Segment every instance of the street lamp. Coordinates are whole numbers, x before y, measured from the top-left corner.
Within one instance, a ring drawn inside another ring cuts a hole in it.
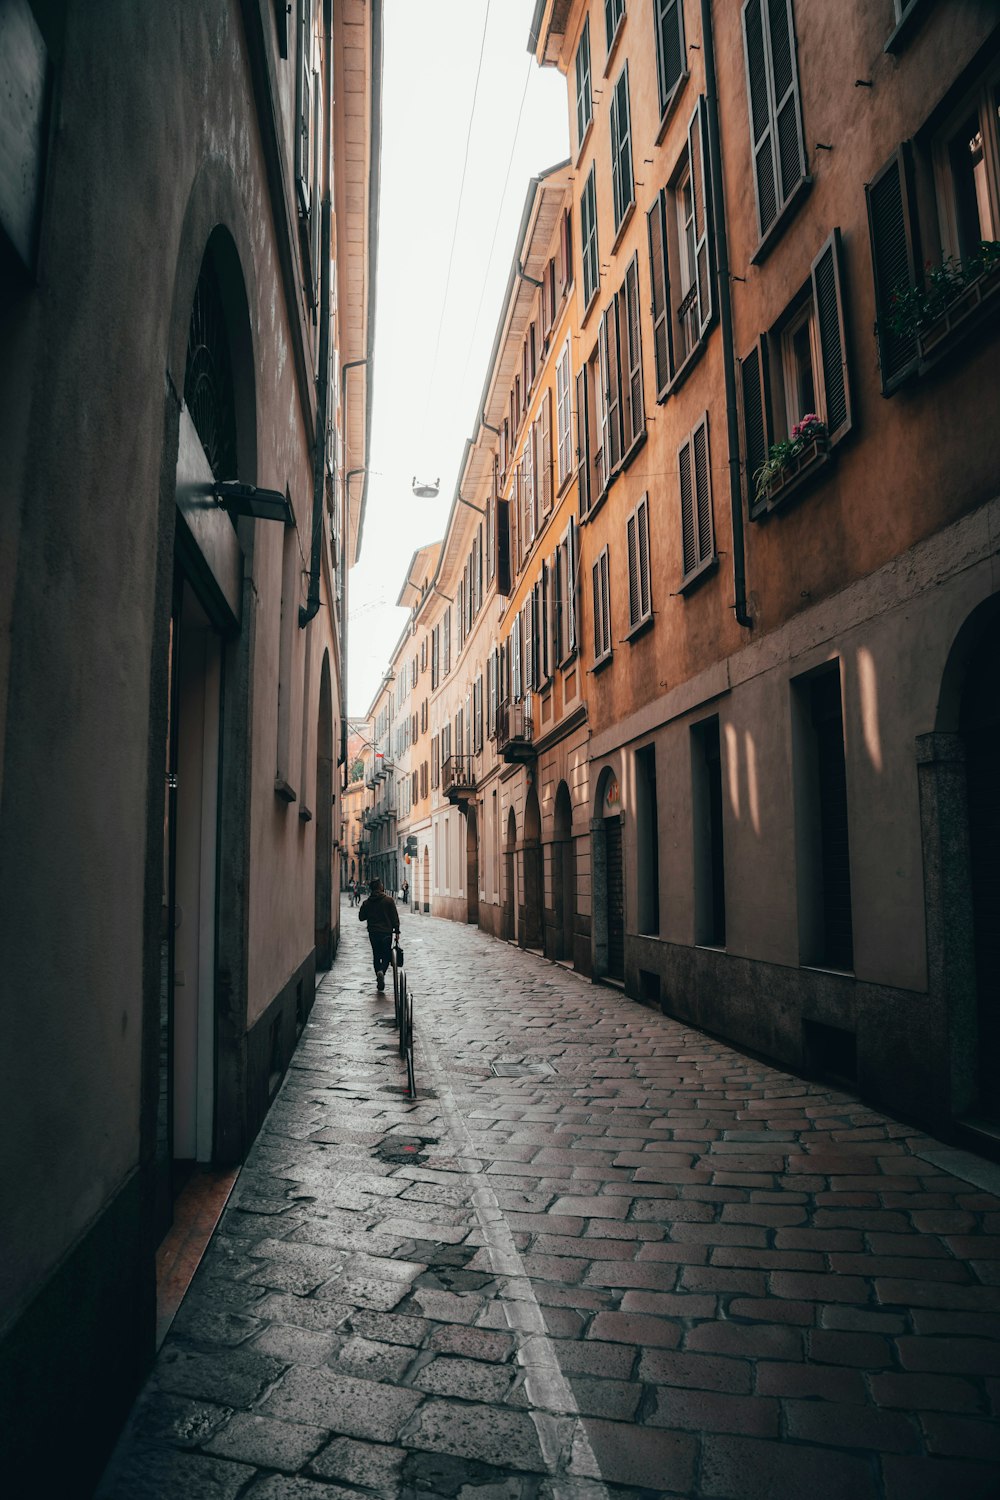
[[[414,475],[411,484],[412,493],[416,498],[425,499],[436,498],[439,493],[440,477],[432,482],[427,481],[419,482]]]

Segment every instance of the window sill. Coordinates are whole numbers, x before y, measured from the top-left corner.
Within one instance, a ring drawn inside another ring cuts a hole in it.
[[[618,468],[612,476],[612,480],[629,468],[647,442],[648,434],[644,419],[643,431],[633,441],[631,445],[622,458]]]
[[[627,208],[617,229],[612,243],[610,252],[612,256],[616,255],[636,210],[636,204],[633,186],[633,197]]]
[[[813,177],[807,173],[802,177],[785,205],[774,222],[762,237],[756,249],[750,257],[750,264],[756,266],[762,264],[783,234],[787,226],[808,194],[813,184]]]
[[[621,41],[627,19],[627,10],[623,9],[614,35],[609,46],[608,53],[603,72],[604,79],[608,77],[614,63]]]
[[[924,375],[934,368],[967,340],[969,336],[983,327],[987,320],[1000,306],[1000,267],[994,267],[967,285],[934,322],[916,336],[917,350],[917,375]]]
[[[794,459],[775,484],[768,490],[766,499],[760,503],[756,501],[750,519],[759,520],[789,503],[792,497],[810,488],[820,480],[833,463],[836,455],[826,439],[814,441]]]
[[[629,630],[623,638],[623,643],[632,644],[652,627],[655,617],[654,613],[652,612],[641,620]]]
[[[662,110],[657,134],[655,140],[657,146],[661,145],[665,136],[669,124],[676,110],[677,105],[684,91],[690,75],[688,71],[684,71],[679,77],[669,97],[665,103]]]
[[[586,305],[583,312],[580,323],[581,331],[587,324],[597,303],[600,286],[600,279],[598,279],[598,284],[592,293],[590,300]]]
[[[677,592],[684,597],[693,592],[713,573],[718,569],[718,555],[716,554],[704,562],[692,572],[684,578]]]
[[[580,167],[583,156],[587,148],[593,129],[594,118],[593,115],[593,104],[591,105],[592,113],[580,142],[574,164],[574,170],[578,171]]]
[[[293,803],[297,801],[297,795],[295,791],[285,779],[280,777],[276,777],[274,783],[274,791],[276,796],[281,800],[289,804]]]
[[[613,651],[609,651],[595,662],[589,670],[589,674],[595,674],[601,671],[613,661]]]
[[[904,50],[917,28],[921,23],[925,14],[930,8],[930,0],[914,0],[914,2],[898,22],[884,44],[884,53],[895,54]]]
[[[310,809],[304,804],[299,808],[299,817],[301,821],[306,822],[312,821],[313,815]]]

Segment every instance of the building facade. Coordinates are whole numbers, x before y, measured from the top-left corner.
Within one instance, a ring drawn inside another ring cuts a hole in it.
[[[156,1253],[191,1173],[240,1163],[274,1095],[313,1000],[316,969],[330,966],[339,935],[338,764],[344,759],[343,604],[362,526],[374,283],[381,14],[379,4],[213,0],[199,7],[11,3],[0,16],[0,124],[11,151],[0,175],[3,499],[0,604],[0,883],[2,912],[4,1270],[0,1299],[0,1414],[9,1472],[26,1474],[45,1450],[51,1482],[80,1494],[97,1474],[154,1351]]]
[[[998,1121],[996,802],[999,597],[996,549],[1000,462],[992,431],[1000,347],[1000,28],[994,7],[970,0],[946,8],[896,0],[832,11],[817,0],[714,6],[707,0],[538,0],[529,46],[567,79],[572,161],[532,185],[481,403],[435,573],[416,608],[431,637],[432,910],[535,948],[783,1065],[850,1086],[881,1106],[982,1146]],[[481,525],[484,566],[481,595],[475,555]]]

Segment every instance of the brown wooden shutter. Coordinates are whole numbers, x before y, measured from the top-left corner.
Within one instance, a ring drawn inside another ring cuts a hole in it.
[[[743,9],[744,40],[759,226],[761,237],[765,235],[805,175],[805,157],[791,0],[746,0]]]
[[[661,190],[647,216],[651,280],[651,311],[653,327],[656,392],[658,401],[664,396],[672,374],[672,332],[669,314],[669,272],[666,227],[666,193]]]
[[[629,628],[634,628],[641,619],[637,525],[637,513],[633,512],[627,519],[627,551],[629,607]]]
[[[686,60],[683,54],[681,16],[681,0],[655,0],[654,12],[655,18],[660,113],[663,114],[686,67]]]
[[[917,350],[915,338],[896,335],[889,326],[894,294],[918,285],[917,267],[919,262],[915,215],[912,207],[910,146],[904,141],[866,187],[875,289],[878,342],[883,394],[890,394],[916,366]]]
[[[553,502],[553,456],[552,433],[552,394],[550,386],[545,391],[542,398],[540,414],[540,447],[539,460],[541,467],[541,510],[544,515],[551,510]]]
[[[778,195],[775,165],[771,107],[766,54],[766,38],[760,0],[746,0],[743,9],[743,21],[753,161],[759,229],[762,237],[777,217]]]
[[[592,502],[590,483],[590,444],[588,398],[588,370],[585,364],[578,374],[576,380],[577,422],[577,464],[579,499],[579,509],[581,520],[589,514]]]
[[[763,337],[740,364],[740,375],[747,507],[750,517],[758,515],[765,507],[757,503],[756,495],[756,478],[767,459],[771,438],[771,426],[766,337]]]
[[[812,264],[811,271],[814,303],[820,346],[826,404],[826,422],[830,441],[836,441],[850,430],[852,423],[852,408],[846,349],[846,322],[844,314],[842,285],[842,248],[840,230],[836,227]]]
[[[678,455],[679,483],[682,535],[682,559],[683,573],[685,577],[694,571],[698,562],[695,518],[694,489],[692,469],[692,446],[689,440],[681,446]]]
[[[711,208],[709,193],[707,114],[704,97],[700,96],[688,126],[688,144],[695,224],[695,270],[698,305],[698,336],[703,338],[711,321],[713,310],[713,256],[710,236]]]
[[[639,581],[639,599],[642,618],[647,618],[651,613],[651,578],[649,544],[649,508],[648,497],[644,496],[638,508],[637,514]]]
[[[511,593],[511,568],[510,506],[506,499],[498,497],[496,501],[496,557],[495,568],[497,592],[505,597]]]
[[[626,443],[629,448],[645,432],[644,400],[642,374],[641,335],[639,303],[638,268],[638,254],[636,254],[625,271],[625,294],[627,329],[627,362],[629,429],[626,433]]]
[[[693,441],[698,557],[699,565],[708,560],[714,553],[712,520],[710,466],[707,417],[694,430]]]

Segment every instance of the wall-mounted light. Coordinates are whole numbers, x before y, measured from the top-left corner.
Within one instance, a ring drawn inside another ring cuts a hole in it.
[[[440,477],[433,482],[418,482],[417,477],[413,476],[411,487],[413,495],[417,498],[425,499],[436,498],[439,493]]]
[[[279,491],[259,488],[234,481],[224,481],[216,483],[211,492],[220,507],[224,508],[232,515],[249,516],[256,519],[276,521],[288,526],[294,524],[294,517],[287,496]]]

